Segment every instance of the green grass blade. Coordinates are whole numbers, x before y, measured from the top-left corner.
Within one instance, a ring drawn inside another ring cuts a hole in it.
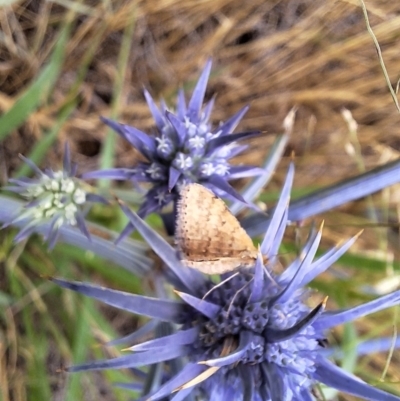
[[[56,139],[59,132],[61,128],[76,106],[76,103],[72,103],[61,111],[58,117],[55,125],[49,133],[45,134],[41,140],[37,142],[33,149],[27,157],[31,160],[38,165],[43,159],[47,151]],[[17,171],[14,176],[17,177],[23,176],[28,174],[31,168],[26,164],[22,164],[20,168]]]
[[[46,99],[54,85],[58,77],[62,67],[64,59],[66,46],[69,36],[71,23],[67,23],[61,31],[52,55],[48,64],[25,92],[4,115],[0,117],[0,141],[4,138],[25,121],[34,110]]]
[[[93,300],[85,297],[80,297],[74,296],[76,303],[79,304],[79,308],[77,308],[74,325],[74,334],[72,354],[73,363],[76,364],[83,363],[88,357],[88,349],[90,348],[92,341],[92,337],[87,314],[91,308],[91,304],[93,304]],[[69,401],[73,401],[78,399],[82,399],[83,395],[82,393],[81,376],[79,375],[68,375],[69,382],[68,383],[65,400]]]
[[[113,99],[111,109],[111,118],[117,118],[118,114],[120,101],[126,74],[127,68],[134,30],[136,20],[134,15],[132,19],[125,29],[119,55],[116,81],[113,89]],[[100,159],[100,165],[102,169],[113,167],[113,162],[115,150],[115,139],[116,133],[109,129],[102,148]],[[100,180],[99,183],[102,188],[109,186],[109,182],[105,180]]]

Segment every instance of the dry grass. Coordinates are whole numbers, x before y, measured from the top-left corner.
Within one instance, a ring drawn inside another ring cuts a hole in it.
[[[283,118],[294,104],[299,107],[295,133],[289,146],[296,151],[302,184],[316,181],[326,184],[354,173],[356,168],[354,159],[347,154],[343,145],[349,140],[347,127],[339,111],[344,107],[348,108],[359,125],[359,141],[367,169],[397,157],[399,152],[398,127],[399,116],[389,95],[371,38],[367,32],[361,9],[356,1],[248,1],[186,1],[88,2],[80,5],[82,12],[77,14],[72,37],[66,49],[66,61],[50,101],[31,115],[27,123],[11,136],[4,145],[7,166],[13,167],[12,158],[15,153],[28,150],[32,143],[42,137],[44,132],[53,126],[60,110],[73,95],[79,98],[79,105],[60,131],[59,141],[69,140],[89,168],[95,164],[94,160],[106,130],[97,117],[110,114],[114,84],[118,77],[118,55],[125,29],[134,22],[130,54],[122,92],[115,101],[120,119],[143,129],[150,130],[152,122],[142,94],[143,86],[148,87],[156,98],[163,96],[170,102],[177,87],[196,78],[207,57],[212,56],[214,60],[213,74],[209,88],[209,96],[216,93],[218,100],[213,118],[216,122],[225,119],[245,104],[251,103],[251,107],[241,127],[266,131],[265,139],[256,145],[267,148],[273,135],[280,131]],[[35,1],[19,3],[2,11],[0,21],[4,35],[1,39],[1,81],[0,110],[6,111],[35,77],[51,51],[58,22],[64,18],[67,9],[54,3]],[[382,48],[384,60],[394,85],[398,79],[400,20],[397,2],[373,1],[367,4],[372,25]],[[86,56],[90,60],[89,69],[82,84],[71,95],[71,86],[75,81]],[[118,163],[129,166],[134,160],[126,144],[120,143]],[[306,155],[308,167],[302,167],[302,160]]]

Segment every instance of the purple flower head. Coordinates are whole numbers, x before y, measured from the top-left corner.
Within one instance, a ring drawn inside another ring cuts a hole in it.
[[[307,401],[314,400],[313,391],[318,382],[366,400],[399,401],[398,397],[371,386],[337,366],[326,357],[330,348],[326,339],[327,333],[332,327],[400,303],[400,290],[353,308],[331,312],[325,311],[325,300],[313,307],[307,303],[308,291],[305,286],[318,275],[328,269],[355,242],[357,235],[315,259],[323,229],[312,230],[299,256],[280,274],[274,273],[273,267],[277,260],[276,256],[287,224],[289,199],[294,170],[291,164],[282,192],[253,267],[239,269],[222,275],[217,283],[195,270],[182,265],[174,249],[136,214],[122,206],[129,219],[166,265],[167,276],[180,300],[168,300],[161,289],[159,298],[134,295],[87,284],[54,279],[58,284],[122,309],[149,317],[149,321],[135,333],[113,343],[134,342],[127,355],[113,359],[93,362],[69,368],[71,372],[104,369],[131,368],[134,372],[141,366],[168,366],[164,373],[156,374],[150,369],[143,386],[137,383],[123,386],[141,392],[144,400],[181,400],[186,399],[272,401]],[[143,372],[137,371],[139,378]]]
[[[196,182],[207,186],[219,195],[228,199],[244,201],[241,195],[232,188],[228,180],[261,174],[262,170],[252,166],[231,166],[228,160],[244,150],[246,146],[238,145],[238,141],[258,135],[260,132],[250,132],[232,133],[248,109],[247,105],[228,120],[213,129],[209,121],[214,102],[214,98],[203,107],[204,98],[212,63],[209,59],[197,83],[189,103],[187,104],[182,90],[178,92],[176,112],[169,111],[164,102],[158,107],[149,93],[145,90],[144,95],[155,122],[156,128],[155,136],[150,136],[136,128],[104,118],[101,119],[135,147],[147,160],[131,168],[117,168],[90,172],[84,175],[85,178],[104,178],[147,183],[151,185],[138,212],[139,216],[143,217],[150,213],[162,210],[166,205],[177,200],[180,187],[189,183]],[[122,236],[128,233],[128,228]]]
[[[105,199],[95,194],[88,192],[89,186],[76,177],[77,165],[71,162],[69,148],[66,143],[64,154],[63,169],[58,171],[47,169],[42,171],[30,160],[21,155],[21,159],[25,161],[36,174],[36,178],[21,178],[8,180],[13,185],[3,188],[19,194],[28,201],[17,215],[3,225],[3,228],[10,225],[18,225],[23,227],[15,238],[16,242],[22,241],[34,232],[41,225],[50,225],[44,237],[49,243],[49,247],[53,248],[57,240],[60,227],[64,225],[78,226],[81,232],[90,240],[90,235],[84,221],[84,216],[90,202],[99,202],[106,203]]]

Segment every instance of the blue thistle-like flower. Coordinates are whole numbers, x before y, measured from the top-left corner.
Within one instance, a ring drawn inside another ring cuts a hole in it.
[[[146,337],[146,341],[129,348],[135,353],[113,359],[93,362],[69,368],[70,372],[90,370],[128,368],[135,372],[139,366],[170,364],[164,374],[147,374],[148,383],[142,387],[138,383],[124,384],[126,388],[142,392],[143,400],[170,399],[174,401],[200,398],[214,401],[237,400],[264,401],[305,401],[314,400],[313,387],[320,383],[367,400],[400,401],[398,397],[371,386],[337,366],[325,356],[329,351],[326,339],[327,331],[335,326],[400,303],[400,290],[358,306],[334,312],[325,311],[325,300],[313,309],[307,304],[308,291],[304,287],[318,275],[328,269],[356,241],[357,235],[314,260],[323,230],[312,230],[300,255],[280,274],[275,274],[272,269],[277,260],[276,256],[287,224],[289,198],[294,169],[291,165],[281,196],[261,245],[258,257],[253,268],[242,269],[222,275],[218,284],[197,271],[182,265],[174,248],[149,226],[136,214],[123,205],[123,209],[133,224],[166,265],[166,275],[181,300],[167,300],[164,293],[159,299],[135,295],[82,283],[53,279],[55,283],[127,311],[149,317],[150,321],[132,335],[113,342],[136,342]],[[160,331],[164,326],[168,329],[163,335]],[[173,364],[182,359],[184,364]]]
[[[231,166],[228,160],[243,151],[248,146],[238,145],[238,141],[258,135],[259,131],[232,133],[248,109],[247,106],[213,130],[209,121],[214,102],[214,97],[209,103],[202,107],[212,63],[209,59],[197,83],[190,101],[187,105],[183,91],[179,91],[177,99],[176,113],[170,112],[162,101],[160,110],[146,89],[144,95],[156,125],[156,136],[150,136],[136,128],[104,118],[101,119],[135,147],[147,160],[132,168],[116,168],[91,172],[83,175],[84,178],[104,178],[149,183],[151,185],[138,212],[139,216],[144,217],[150,213],[160,211],[170,203],[176,201],[181,186],[194,182],[200,183],[208,187],[221,196],[233,200],[245,201],[242,197],[228,182],[229,180],[261,174],[263,170],[253,166]],[[131,225],[120,236],[128,235]]]
[[[17,193],[27,200],[22,211],[18,212],[16,216],[4,224],[2,228],[24,222],[23,227],[15,238],[16,242],[22,241],[37,230],[39,226],[48,224],[49,228],[44,236],[45,240],[49,242],[49,247],[53,248],[57,240],[60,227],[64,225],[77,226],[89,240],[90,236],[85,223],[84,216],[90,202],[108,203],[104,198],[88,191],[88,185],[76,177],[77,165],[71,162],[69,147],[66,143],[64,153],[63,166],[62,170],[56,171],[49,169],[41,170],[30,160],[21,155],[21,159],[36,173],[36,178],[22,178],[9,180],[12,185],[3,189]]]

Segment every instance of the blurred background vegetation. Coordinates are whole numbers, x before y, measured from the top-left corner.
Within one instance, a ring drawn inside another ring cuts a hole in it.
[[[284,157],[261,199],[269,205],[276,199],[291,153],[296,155],[295,197],[398,158],[400,153],[399,114],[390,95],[358,0],[320,0],[160,0],[156,1],[120,0],[39,0],[25,1],[1,0],[0,16],[0,184],[4,186],[9,177],[27,173],[18,156],[19,152],[31,158],[41,166],[59,167],[64,142],[68,141],[82,172],[112,165],[131,166],[138,160],[138,153],[100,122],[99,115],[111,117],[151,133],[153,122],[141,91],[146,87],[156,99],[163,97],[172,106],[177,89],[183,85],[189,94],[207,58],[213,56],[214,64],[206,98],[218,95],[212,119],[215,124],[227,118],[246,104],[252,105],[238,130],[258,129],[264,131],[262,137],[252,141],[250,151],[238,160],[256,164],[261,162],[281,127],[284,118],[293,105],[298,107],[294,131]],[[131,332],[139,323],[135,318],[57,288],[42,277],[52,275],[90,281],[133,292],[145,292],[147,285],[123,270],[82,251],[62,244],[49,254],[39,237],[15,246],[12,241],[13,230],[0,231],[0,401],[84,400],[111,401],[129,399],[129,393],[112,387],[111,381],[130,381],[129,371],[67,375],[61,371],[64,366],[90,359],[118,355],[120,350],[101,346],[108,339]],[[325,221],[323,249],[364,228],[364,232],[348,256],[342,257],[335,276],[328,272],[313,285],[330,296],[329,308],[359,303],[369,298],[363,290],[367,284],[377,292],[394,290],[399,283],[398,201],[400,186],[394,186],[368,199],[352,203],[316,218]],[[372,27],[381,47],[385,64],[394,88],[400,75],[400,3],[395,1],[370,0],[366,3]],[[400,356],[396,350],[384,382],[379,382],[389,353],[364,357],[355,363],[353,354],[348,352],[344,363],[367,381],[400,394],[399,376]],[[398,322],[393,310],[361,320],[357,325],[340,328],[332,334],[331,342],[351,350],[355,340],[392,334]],[[288,230],[283,256],[290,257],[307,233],[308,221],[302,228]],[[115,229],[121,229],[117,211],[98,207],[91,215],[92,219]],[[351,128],[341,112],[347,108],[358,125],[357,131]],[[378,220],[369,219],[367,210],[375,210]],[[343,401],[354,398],[340,396]]]

